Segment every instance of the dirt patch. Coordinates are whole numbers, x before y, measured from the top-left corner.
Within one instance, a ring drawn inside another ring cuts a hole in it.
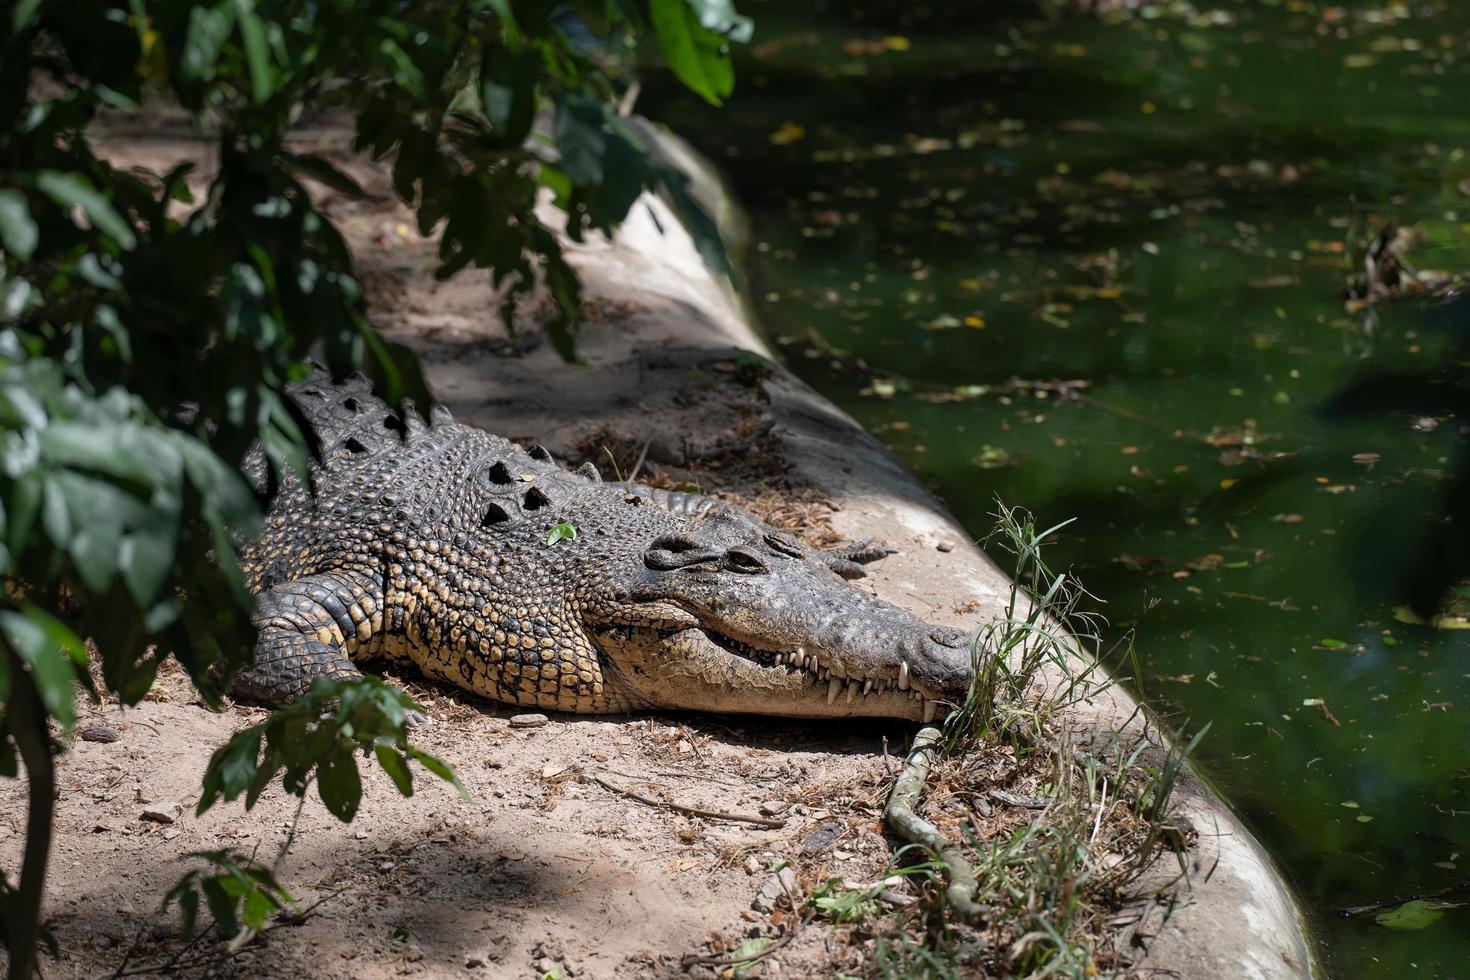
[[[376,769],[367,778],[362,810],[351,825],[340,824],[310,792],[303,807],[276,787],[248,813],[236,802],[193,817],[201,773],[211,751],[264,713],[241,705],[215,715],[199,705],[182,673],[172,666],[136,709],[94,706],[82,716],[77,733],[112,728],[114,742],[73,739],[60,759],[57,834],[46,909],[63,954],[47,968],[51,976],[87,976],[164,964],[240,976],[262,973],[367,977],[459,974],[539,977],[555,966],[568,976],[665,976],[684,973],[678,961],[713,938],[728,947],[766,921],[749,907],[773,863],[790,859],[805,883],[836,875],[876,877],[889,857],[875,807],[894,761],[885,756],[885,739],[906,740],[901,724],[841,732],[748,718],[654,716],[602,718],[555,717],[539,729],[513,729],[507,720],[516,710],[408,677],[395,678],[429,709],[414,741],[453,764],[472,797],[468,804],[436,780],[420,778],[414,798],[404,800]],[[256,854],[311,911],[299,925],[276,927],[226,961],[213,941],[180,953],[175,915],[159,910],[161,896],[191,864],[185,854],[221,847]],[[779,829],[702,819],[639,803],[591,781],[593,775],[642,795],[715,811],[774,815]],[[20,784],[7,780],[0,802],[0,860],[13,867],[25,828]],[[802,849],[812,832],[836,825],[829,847]],[[143,816],[179,811],[171,824]],[[294,844],[280,853],[295,824]]]

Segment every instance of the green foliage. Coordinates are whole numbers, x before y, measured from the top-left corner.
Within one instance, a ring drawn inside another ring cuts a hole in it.
[[[996,733],[1003,734],[1019,747],[1034,743],[1041,728],[1053,713],[1101,690],[1093,652],[1100,643],[1100,618],[1079,608],[1088,594],[1065,573],[1054,573],[1041,556],[1048,538],[1071,520],[1040,531],[1030,513],[997,501],[996,528],[989,539],[1014,556],[1016,564],[1004,616],[982,625],[971,639],[971,656],[974,678],[965,702],[945,719],[943,753],[951,756]],[[1044,673],[1053,670],[1059,686],[1035,698],[1034,686],[1050,684]]]
[[[187,872],[167,894],[162,905],[166,907],[178,903],[183,938],[187,940],[195,934],[201,897],[220,930],[242,941],[263,930],[270,918],[284,911],[296,911],[297,902],[275,879],[269,870],[251,859],[226,850],[192,852],[186,856],[203,860],[217,869],[212,875],[195,868]]]
[[[457,777],[443,761],[409,744],[407,731],[419,707],[404,693],[372,676],[344,681],[317,678],[308,695],[273,713],[267,720],[238,732],[213,754],[207,766],[195,814],[203,814],[222,798],[231,801],[244,794],[246,810],[251,808],[278,773],[287,792],[303,797],[314,777],[321,800],[330,813],[347,823],[356,815],[363,788],[354,756],[359,751],[372,754],[403,796],[413,795],[411,760],[467,795]]]
[[[546,540],[546,545],[550,547],[563,540],[575,540],[577,536],[576,527],[569,522],[563,521],[555,525],[550,532]]]
[[[650,0],[650,14],[661,48],[671,68],[684,84],[716,107],[733,92],[734,75],[728,54],[728,41],[746,42],[752,31],[752,21],[735,14],[732,3],[725,0]]]
[[[822,916],[835,924],[847,924],[865,922],[879,911],[877,896],[883,887],[881,883],[869,889],[853,889],[845,887],[840,879],[832,878],[817,887],[813,893],[812,904]]]

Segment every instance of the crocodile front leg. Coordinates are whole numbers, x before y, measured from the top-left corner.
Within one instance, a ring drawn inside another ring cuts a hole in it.
[[[253,663],[234,678],[235,695],[269,704],[285,704],[304,695],[317,677],[348,679],[363,676],[350,658],[382,629],[383,587],[381,580],[359,572],[342,571],[320,574],[280,584],[258,596],[254,620],[258,633]]]

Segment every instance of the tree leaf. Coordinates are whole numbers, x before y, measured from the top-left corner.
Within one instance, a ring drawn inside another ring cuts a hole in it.
[[[40,171],[36,177],[36,186],[63,207],[79,206],[94,226],[127,249],[132,249],[137,242],[132,228],[113,207],[108,198],[98,191],[86,178],[78,174],[55,171]]]
[[[282,156],[300,175],[321,183],[353,199],[362,198],[363,191],[360,185],[334,165],[320,156],[309,154],[293,154],[287,153]]]
[[[575,185],[597,185],[603,182],[603,160],[606,150],[606,136],[603,129],[604,111],[603,104],[588,92],[579,90],[566,93],[558,97],[554,131],[557,147],[561,155],[561,168]]]
[[[37,226],[31,216],[24,194],[14,189],[0,190],[0,244],[19,260],[24,261],[29,259],[33,253],[38,240]]]
[[[267,101],[273,93],[275,85],[274,72],[266,39],[264,23],[255,12],[252,0],[235,0],[236,13],[243,41],[252,84],[252,97],[257,104]]]
[[[202,879],[201,887],[207,904],[220,930],[227,935],[231,935],[238,931],[238,922],[236,914],[236,901],[231,898],[220,877]]]
[[[336,751],[328,755],[318,763],[317,780],[319,794],[328,811],[345,823],[353,819],[360,803],[362,790],[360,777],[354,757],[345,751]]]
[[[555,525],[547,536],[546,543],[548,548],[563,540],[576,540],[577,532],[574,526],[570,522],[562,521]]]
[[[1405,930],[1419,930],[1428,927],[1443,917],[1446,909],[1459,907],[1460,903],[1432,900],[1413,900],[1375,915],[1375,921],[1380,925],[1390,928]]]
[[[178,69],[180,78],[188,82],[207,81],[214,77],[220,50],[232,31],[234,22],[234,8],[226,2],[213,5],[196,5],[191,9]]]
[[[733,92],[733,71],[728,56],[724,51],[725,39],[700,24],[687,0],[650,0],[650,14],[661,51],[670,67],[685,85],[712,105],[718,106]]]
[[[77,678],[75,666],[85,665],[87,658],[85,647],[73,631],[63,623],[35,606],[27,605],[20,610],[0,610],[0,633],[24,663],[29,665],[31,677],[45,709],[68,732],[75,722],[74,688]]]
[[[390,776],[401,795],[409,798],[413,795],[412,775],[407,758],[396,747],[379,743],[375,748],[375,754],[382,769]]]
[[[497,143],[503,146],[518,146],[525,141],[533,123],[536,105],[536,75],[537,59],[530,50],[511,51],[506,49],[497,49],[487,54],[480,67],[480,92],[482,108],[495,134]]]
[[[435,775],[453,785],[466,802],[470,799],[469,794],[450,766],[438,757],[412,746],[407,746],[405,750],[407,754]]]

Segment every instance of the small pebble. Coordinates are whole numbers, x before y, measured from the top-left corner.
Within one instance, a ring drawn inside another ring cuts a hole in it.
[[[121,737],[121,732],[116,728],[106,724],[90,726],[80,732],[80,738],[84,741],[99,743],[112,743],[118,741]]]
[[[944,553],[948,553],[953,551],[955,546],[953,542],[947,541],[941,541],[936,545],[937,551]]]
[[[172,824],[178,819],[182,812],[182,806],[174,801],[151,804],[146,807],[140,815],[141,819],[162,824]]]
[[[796,894],[797,882],[794,871],[789,867],[785,867],[775,874],[766,879],[752,903],[752,908],[760,912],[768,913],[774,910],[781,900]]]
[[[546,715],[538,713],[525,713],[512,716],[509,721],[511,728],[532,728],[541,727],[549,723]]]

